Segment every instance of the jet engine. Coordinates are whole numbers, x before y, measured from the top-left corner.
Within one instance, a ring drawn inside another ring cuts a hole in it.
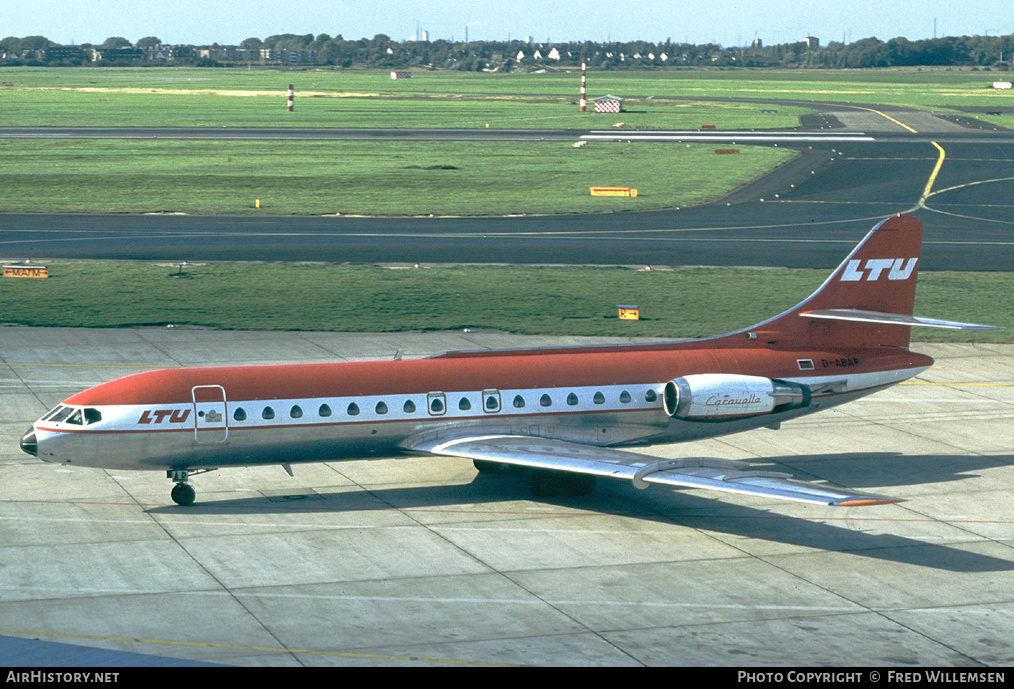
[[[671,417],[702,421],[719,420],[725,417],[739,417],[766,414],[810,406],[811,393],[808,387],[794,383],[762,377],[732,374],[692,374],[669,381],[665,386],[663,396],[664,411]]]

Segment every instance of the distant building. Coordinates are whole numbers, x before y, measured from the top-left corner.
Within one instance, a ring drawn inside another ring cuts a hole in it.
[[[820,41],[818,37],[809,36],[804,38],[804,42],[809,50],[817,50],[820,46]]]
[[[293,65],[294,64],[313,64],[316,59],[316,50],[300,50],[272,49],[262,48],[259,51],[261,61]],[[215,57],[210,54],[209,57]]]
[[[46,62],[69,61],[83,61],[91,58],[81,46],[49,46],[44,52]]]
[[[111,49],[93,48],[91,58],[93,62],[106,61],[141,60],[146,59],[145,50],[137,48],[124,47]]]

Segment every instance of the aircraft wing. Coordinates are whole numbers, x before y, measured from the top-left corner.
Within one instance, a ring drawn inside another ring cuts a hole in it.
[[[850,506],[892,504],[901,500],[838,490],[791,480],[790,474],[762,471],[751,471],[747,462],[703,457],[660,460],[646,455],[614,449],[530,436],[500,435],[482,435],[451,438],[425,437],[406,442],[407,449],[444,456],[453,456],[536,469],[559,471],[631,480],[637,488],[643,489],[654,483],[721,491],[825,505]]]

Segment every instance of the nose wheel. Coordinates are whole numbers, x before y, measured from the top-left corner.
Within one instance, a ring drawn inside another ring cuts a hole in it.
[[[179,482],[174,485],[171,493],[171,497],[174,502],[182,506],[189,506],[194,502],[196,493],[193,487],[187,483]]]
[[[174,486],[171,492],[171,498],[177,504],[183,506],[190,506],[195,500],[196,494],[195,490],[187,481],[191,475],[212,471],[215,469],[200,469],[196,470],[171,470],[167,471],[167,477],[174,481]]]

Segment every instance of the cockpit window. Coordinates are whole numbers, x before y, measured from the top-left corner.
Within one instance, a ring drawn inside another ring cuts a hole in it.
[[[52,413],[45,418],[45,420],[56,423],[63,422],[75,411],[72,407],[60,406]]]
[[[47,421],[51,420],[58,414],[65,410],[67,408],[59,404],[58,406],[49,411],[46,415],[42,417],[41,421]]]
[[[92,408],[77,408],[61,405],[47,413],[41,420],[56,423],[67,423],[77,425],[87,425],[99,422],[102,418],[101,413],[98,409]]]

